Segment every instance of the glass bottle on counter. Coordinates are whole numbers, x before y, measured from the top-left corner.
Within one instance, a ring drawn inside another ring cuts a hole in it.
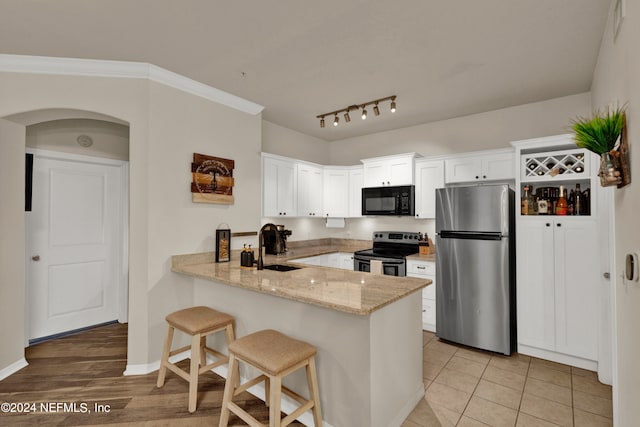
[[[533,196],[531,193],[531,186],[524,186],[524,193],[521,199],[521,215],[535,215],[535,201]]]
[[[562,187],[564,186],[560,186],[559,195],[559,196],[556,202],[555,210],[555,214],[558,215],[567,215],[567,211],[568,205],[566,198],[566,190]]]

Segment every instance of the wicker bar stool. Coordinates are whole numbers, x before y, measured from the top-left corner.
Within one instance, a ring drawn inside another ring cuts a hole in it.
[[[234,413],[251,426],[263,426],[257,420],[233,402],[233,397],[241,393],[254,385],[264,381],[266,396],[265,402],[270,409],[269,416],[269,427],[283,427],[288,425],[307,410],[312,410],[315,427],[322,426],[320,403],[315,364],[316,348],[308,343],[294,339],[274,330],[263,330],[238,339],[229,345],[229,366],[230,376],[226,381],[219,427],[227,427],[230,411]],[[310,396],[308,400],[282,385],[282,378],[291,373],[305,367]],[[262,374],[240,386],[238,379],[239,371],[238,366],[239,360],[259,370]],[[281,393],[286,394],[299,402],[301,406],[295,411],[281,419]]]
[[[224,330],[226,334],[227,346],[234,342],[234,318],[226,313],[220,312],[208,307],[198,306],[173,312],[165,317],[168,324],[168,329],[164,346],[157,383],[157,387],[163,387],[167,368],[189,382],[189,412],[194,412],[197,405],[198,375],[230,361],[229,357],[212,348],[206,347],[206,336]],[[190,371],[186,372],[169,361],[170,357],[191,348],[190,365]],[[191,336],[191,344],[171,351],[171,347],[175,329]],[[206,353],[212,354],[217,357],[216,361],[206,366]]]

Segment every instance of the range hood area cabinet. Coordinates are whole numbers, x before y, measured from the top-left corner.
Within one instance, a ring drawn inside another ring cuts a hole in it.
[[[515,162],[514,153],[512,149],[506,150],[495,150],[470,153],[466,153],[462,155],[458,155],[445,161],[445,182],[448,184],[463,183],[470,183],[486,181],[492,181],[511,180],[515,179]]]
[[[414,160],[417,156],[416,153],[408,153],[404,154],[366,159],[361,160],[364,166],[364,187],[401,186],[414,184]]]

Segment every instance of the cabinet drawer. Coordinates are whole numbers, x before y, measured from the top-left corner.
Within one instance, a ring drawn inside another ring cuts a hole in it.
[[[432,284],[424,288],[422,292],[423,298],[435,300],[435,277],[430,279],[434,282]]]
[[[416,276],[414,275],[422,276],[427,275],[431,276],[435,276],[435,262],[419,261],[407,261],[407,275]]]
[[[436,305],[434,300],[428,299],[423,299],[423,311],[422,316],[423,324],[436,325]]]

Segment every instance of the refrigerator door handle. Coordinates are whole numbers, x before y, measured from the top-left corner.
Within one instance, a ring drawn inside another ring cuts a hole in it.
[[[478,240],[493,240],[497,241],[502,240],[504,236],[500,233],[492,233],[474,232],[452,231],[440,231],[438,234],[441,238],[446,239],[455,239]]]

